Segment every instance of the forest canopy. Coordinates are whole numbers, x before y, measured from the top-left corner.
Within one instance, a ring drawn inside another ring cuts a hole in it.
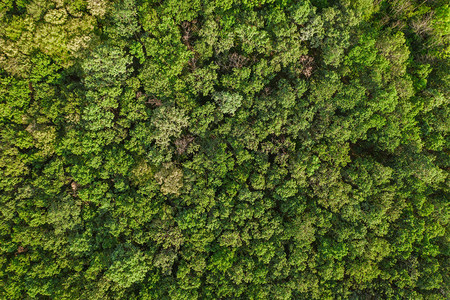
[[[449,174],[450,166],[449,69],[450,7],[447,1],[435,0],[1,0],[0,5],[0,299],[430,299],[450,299]]]

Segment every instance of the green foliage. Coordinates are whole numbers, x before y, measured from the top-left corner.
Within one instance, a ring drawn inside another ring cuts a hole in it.
[[[169,193],[179,195],[179,189],[183,186],[182,177],[183,176],[182,171],[171,164],[165,164],[159,172],[155,174],[155,179],[157,183],[161,185],[161,192],[164,194],[169,194]]]
[[[450,220],[449,183],[449,5],[444,1],[255,0],[211,1],[61,0],[1,1],[0,6],[0,299],[425,299],[448,299],[450,294],[448,226]]]
[[[149,268],[149,267],[146,263],[144,254],[140,251],[132,247],[127,247],[124,245],[117,249],[112,253],[112,258],[114,262],[105,273],[105,278],[113,282],[121,289],[128,288],[134,284],[143,281]]]
[[[238,94],[231,94],[224,92],[220,92],[222,93],[214,93],[213,97],[215,101],[219,106],[221,111],[225,114],[229,114],[234,116],[234,115],[236,111],[242,104],[242,98],[243,97]]]
[[[157,146],[166,147],[169,145],[171,138],[176,138],[181,137],[182,129],[188,125],[188,119],[186,116],[184,111],[173,107],[167,107],[163,106],[156,110],[152,119],[152,123],[155,127],[154,136]]]

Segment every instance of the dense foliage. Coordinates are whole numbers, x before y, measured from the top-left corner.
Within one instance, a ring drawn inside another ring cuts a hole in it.
[[[450,9],[447,1],[397,0],[305,0],[2,0],[0,6],[0,299],[446,299],[450,297],[449,191],[450,143],[449,93]]]

